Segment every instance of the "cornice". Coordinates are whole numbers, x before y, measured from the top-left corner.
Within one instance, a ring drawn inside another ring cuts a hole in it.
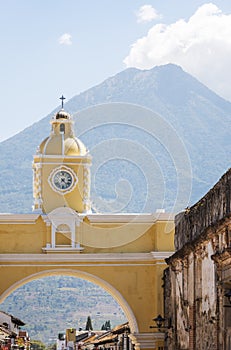
[[[0,214],[0,224],[35,224],[40,215],[41,214]]]
[[[26,263],[30,264],[32,262],[50,263],[54,262],[71,263],[77,262],[81,263],[126,263],[124,264],[131,263],[137,264],[149,263],[152,265],[168,256],[172,254],[172,252],[161,252],[139,253],[97,253],[93,254],[89,253],[66,254],[57,252],[56,254],[43,254],[45,253],[37,254],[0,254],[0,267],[2,263]],[[166,263],[163,261],[164,265]]]
[[[83,214],[77,214],[82,218],[86,217],[90,223],[102,223],[100,224],[109,223],[143,223],[152,224],[158,221],[174,221],[174,214],[168,213],[152,213],[146,214],[134,213],[102,214],[97,213],[91,214],[81,213]],[[27,214],[12,214],[4,213],[0,215],[0,224],[35,224],[40,215],[45,223],[47,220],[48,222],[46,214],[42,215],[38,213],[37,214],[33,213]]]
[[[213,255],[211,256],[212,260],[216,262],[217,264],[221,266],[225,266],[230,265],[231,257],[231,247],[227,248],[223,251],[221,252],[217,252]]]
[[[168,258],[174,254],[174,251],[170,252],[166,251],[165,253],[164,251],[162,252],[159,251],[157,252],[154,251],[149,253],[152,255],[153,259],[158,260],[162,260],[163,258],[163,260]]]
[[[97,213],[93,213],[87,215],[88,220],[92,223],[127,223],[131,222],[138,223],[154,223],[158,221],[174,221],[174,219],[175,215],[171,213],[120,213],[116,214],[106,213],[101,214]]]
[[[165,334],[162,332],[153,332],[151,333],[137,333],[129,334],[129,337],[132,341],[135,347],[135,350],[149,349],[153,349],[154,346],[156,346],[156,342],[160,341],[161,339],[163,342]]]

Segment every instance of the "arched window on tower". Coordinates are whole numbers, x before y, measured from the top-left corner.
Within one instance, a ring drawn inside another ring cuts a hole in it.
[[[63,133],[64,135],[65,131],[65,124],[63,123],[61,124],[60,125],[60,133]]]

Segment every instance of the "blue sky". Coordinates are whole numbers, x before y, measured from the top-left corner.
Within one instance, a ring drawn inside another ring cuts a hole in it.
[[[129,66],[135,66],[142,69],[148,69],[156,65],[172,62],[180,65],[187,71],[224,97],[231,100],[229,85],[231,76],[229,65],[231,61],[231,0],[210,1],[188,0],[143,1],[135,0],[32,0],[0,0],[0,34],[1,54],[0,59],[1,75],[0,84],[1,106],[1,122],[5,124],[0,133],[0,141],[6,139],[50,113],[59,103],[58,98],[63,94],[69,99],[75,95],[99,83]]]

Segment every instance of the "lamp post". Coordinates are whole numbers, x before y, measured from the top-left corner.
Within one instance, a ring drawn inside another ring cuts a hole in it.
[[[150,326],[150,328],[157,328],[161,333],[161,329],[170,329],[171,327],[171,319],[167,319],[164,318],[159,314],[157,317],[153,318],[153,320],[156,324],[156,326]],[[168,322],[168,324],[166,327],[165,323],[166,319]]]

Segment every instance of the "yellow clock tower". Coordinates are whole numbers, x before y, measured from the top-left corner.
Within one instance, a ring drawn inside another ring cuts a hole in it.
[[[69,275],[85,279],[100,286],[112,295],[122,308],[129,323],[130,332],[129,336],[136,350],[158,350],[164,348],[164,338],[172,336],[171,329],[155,328],[153,333],[150,329],[150,324],[153,318],[163,313],[163,299],[162,282],[163,272],[166,267],[165,259],[170,257],[174,251],[174,215],[165,212],[149,213],[91,213],[90,196],[90,176],[91,156],[82,142],[75,137],[72,117],[63,109],[63,100],[61,108],[51,119],[51,133],[39,146],[33,161],[34,181],[33,179],[34,213],[24,214],[0,214],[0,302],[21,285],[38,278],[53,275]]]
[[[90,198],[90,175],[91,157],[88,151],[82,142],[74,136],[73,120],[70,114],[63,109],[63,101],[64,97],[62,95],[62,109],[51,119],[51,129],[50,136],[43,140],[38,148],[37,153],[34,157],[33,165],[34,175],[33,185],[34,207],[34,211],[44,213],[49,213],[57,208],[66,207],[73,209],[78,213],[88,213],[91,211]]]

